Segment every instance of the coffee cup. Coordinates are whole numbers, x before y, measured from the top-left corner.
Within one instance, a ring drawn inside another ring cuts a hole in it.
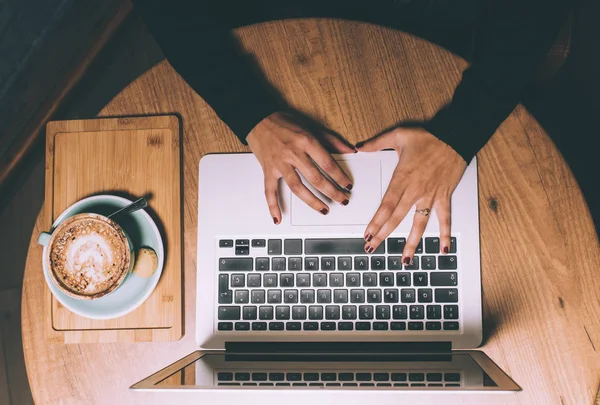
[[[133,268],[134,260],[134,251],[132,242],[126,232],[113,220],[105,216],[94,213],[80,213],[70,216],[71,207],[60,215],[51,232],[41,232],[37,242],[44,246],[43,253],[43,261],[44,270],[59,290],[76,299],[91,300],[103,297],[113,292],[122,285]]]

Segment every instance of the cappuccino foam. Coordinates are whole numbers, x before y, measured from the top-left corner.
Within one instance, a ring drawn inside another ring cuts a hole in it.
[[[50,263],[52,271],[59,282],[68,290],[77,295],[91,296],[110,291],[115,284],[120,281],[122,275],[129,269],[130,257],[129,246],[125,236],[121,230],[100,218],[89,216],[75,218],[59,229],[50,248]]]

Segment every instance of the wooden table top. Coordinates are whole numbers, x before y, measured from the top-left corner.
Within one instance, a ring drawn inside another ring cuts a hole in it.
[[[482,349],[524,389],[520,393],[508,395],[445,395],[445,404],[590,404],[595,397],[600,379],[600,251],[592,222],[572,174],[539,125],[521,106],[507,120],[479,155],[479,184],[485,341]],[[367,24],[327,20],[306,20],[267,23],[238,30],[243,45],[255,54],[267,77],[292,105],[304,111],[353,142],[365,139],[400,120],[429,118],[450,98],[466,62],[433,45],[402,33]],[[25,273],[22,306],[23,345],[31,389],[37,404],[149,404],[170,402],[166,395],[131,392],[127,387],[194,350],[198,176],[198,162],[205,153],[247,151],[199,96],[195,94],[165,61],[136,80],[108,104],[100,115],[111,116],[180,112],[184,122],[184,160],[185,336],[181,341],[168,343],[104,344],[59,344],[46,342],[43,331],[41,249],[35,242],[45,218],[39,217],[33,232]],[[440,396],[419,397],[419,403],[436,403]],[[380,400],[398,403],[404,396],[390,395]]]

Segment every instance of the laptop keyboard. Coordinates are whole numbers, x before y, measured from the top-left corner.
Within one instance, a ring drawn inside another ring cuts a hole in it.
[[[266,386],[285,387],[294,386],[359,387],[461,387],[461,374],[457,372],[437,372],[413,370],[409,372],[391,372],[387,371],[375,372],[350,372],[346,371],[336,372],[314,372],[304,370],[300,371],[274,372],[272,370],[256,371],[247,371],[243,372],[221,371],[217,373],[218,386]]]
[[[390,237],[371,254],[364,253],[365,240],[358,238],[250,239],[218,239],[218,301],[217,326],[219,331],[395,331],[459,331],[457,238],[452,236],[449,255],[440,254],[439,237],[424,237],[419,244],[411,264],[404,266],[400,261],[406,239],[402,237]]]

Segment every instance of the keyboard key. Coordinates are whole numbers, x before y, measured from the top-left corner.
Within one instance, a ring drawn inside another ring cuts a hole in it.
[[[353,381],[354,379],[354,375],[355,374],[346,372],[344,373],[339,373],[338,376],[338,380],[341,381]]]
[[[324,270],[335,270],[335,258],[333,257],[322,257],[321,260],[321,269]]]
[[[427,237],[429,238],[425,238],[425,252],[428,253],[439,253],[440,251],[440,241],[438,237]]]
[[[299,271],[303,269],[302,264],[302,258],[300,257],[291,257],[289,258],[288,259],[288,269],[291,271]]]
[[[433,321],[430,321],[426,322],[426,330],[441,330],[441,322]]]
[[[307,381],[318,381],[319,379],[319,374],[317,373],[304,373],[304,380]]]
[[[408,322],[408,330],[423,330],[423,322]]]
[[[447,383],[446,382],[445,387],[460,387],[460,384],[456,383]]]
[[[343,287],[344,285],[344,278],[342,273],[330,273],[329,278],[329,283],[330,287]]]
[[[264,239],[253,239],[251,245],[252,247],[257,248],[266,247],[266,240]]]
[[[268,246],[267,250],[269,255],[281,255],[282,251],[282,241],[279,239],[269,239],[268,242]]]
[[[284,242],[284,254],[287,255],[301,255],[302,253],[302,240],[300,239],[285,239]]]
[[[418,294],[418,302],[421,303],[431,303],[433,300],[433,293],[431,289],[418,289],[417,296]]]
[[[409,265],[405,265],[404,268],[407,270],[418,270],[419,268],[419,256],[414,256],[412,261]]]
[[[401,254],[403,251],[404,247],[406,243],[406,238],[387,238],[388,253],[393,254]]]
[[[457,272],[436,272],[431,274],[431,281],[430,286],[457,286],[458,282]]]
[[[250,323],[248,322],[236,322],[235,325],[235,330],[238,331],[246,331],[250,330]]]
[[[275,309],[275,318],[278,320],[289,320],[290,318],[290,307],[288,306],[276,306]]]
[[[401,270],[402,268],[401,257],[399,256],[389,256],[388,259],[388,269],[391,270]]]
[[[320,303],[331,303],[331,290],[323,289],[319,289],[317,292],[317,302]]]
[[[253,258],[219,258],[219,271],[253,271]]]
[[[360,277],[359,273],[347,273],[346,276],[346,286],[349,287],[356,287],[360,286]]]
[[[282,381],[286,378],[285,377],[284,373],[272,372],[273,373],[269,373],[269,380],[272,381]]]
[[[254,304],[261,304],[265,303],[265,291],[263,290],[253,290],[251,296],[251,302]]]
[[[219,274],[219,293],[218,304],[229,304],[233,303],[233,291],[229,289],[229,274]]]
[[[428,284],[428,277],[427,273],[423,273],[419,272],[420,273],[413,273],[413,284],[416,286],[427,286]]]
[[[246,320],[256,320],[257,318],[257,307],[253,306],[244,306],[242,311],[243,313],[243,319]]]
[[[298,290],[294,290],[288,289],[284,291],[284,295],[283,293],[284,299],[284,303],[289,304],[299,303],[298,302]]]
[[[457,246],[456,237],[451,237],[451,242],[450,246],[449,253],[456,253],[457,251]]]
[[[392,308],[392,313],[393,319],[407,319],[408,310],[406,305],[394,305]]]
[[[307,310],[306,306],[293,306],[292,309],[292,319],[297,320],[306,320],[307,318]]]
[[[286,330],[291,331],[297,331],[301,330],[302,324],[299,322],[287,322],[285,323],[286,327]]]
[[[376,308],[376,319],[382,320],[386,320],[390,319],[390,306],[386,305],[377,305]]]
[[[366,272],[362,274],[363,286],[377,286],[377,274],[375,273]]]
[[[421,268],[424,270],[432,270],[436,269],[436,260],[435,256],[421,256]]]
[[[323,322],[319,325],[321,326],[321,330],[326,331],[335,331],[336,329],[336,323],[334,322]]]
[[[261,275],[259,274],[249,274],[248,277],[247,281],[248,283],[248,287],[261,287]]]
[[[218,330],[221,331],[232,331],[233,329],[233,323],[231,322],[219,322],[218,325]]]
[[[267,293],[267,302],[271,304],[281,303],[282,301],[282,294],[281,290],[268,290]]]
[[[410,319],[424,319],[425,317],[425,313],[424,306],[422,305],[414,305],[410,306]]]
[[[371,330],[371,323],[369,322],[356,322],[356,324],[355,326],[357,331],[365,331]]]
[[[447,382],[459,382],[461,379],[461,377],[459,373],[445,373],[444,376],[444,380]]]
[[[459,315],[459,310],[458,305],[445,305],[444,308],[444,319],[458,319]]]
[[[422,254],[423,252],[423,239],[420,239],[420,240],[416,248],[415,253],[418,254]]]
[[[357,372],[356,375],[356,381],[370,381],[372,380],[372,376],[371,373],[367,373]]]
[[[340,307],[336,305],[327,305],[325,308],[325,318],[328,320],[339,320],[340,318]]]
[[[311,283],[310,279],[310,275],[305,273],[300,273],[296,275],[296,286],[299,287],[310,287]]]
[[[389,327],[387,322],[373,322],[373,330],[377,331],[388,330]]]
[[[427,308],[427,318],[430,319],[441,319],[442,315],[441,314],[441,306],[439,305],[428,305]]]
[[[252,380],[255,381],[266,381],[267,379],[267,373],[265,373],[259,372],[261,373],[255,372],[257,373],[252,373]]]
[[[327,275],[323,273],[314,273],[313,276],[313,286],[316,287],[323,287],[327,286]]]
[[[342,306],[342,319],[347,320],[353,320],[357,319],[357,307],[353,305],[346,305]]]
[[[368,257],[364,256],[358,256],[354,258],[354,269],[357,270],[368,270],[369,268],[368,262],[369,263]]]
[[[437,382],[442,381],[442,374],[440,373],[427,373],[426,377],[427,381],[432,382]]]
[[[285,271],[286,269],[286,259],[283,257],[275,257],[277,258],[272,258],[272,270],[275,271]]]
[[[318,325],[320,325],[316,322],[304,322],[303,327],[304,330],[307,331],[314,331],[318,330]]]
[[[364,303],[365,301],[365,294],[364,290],[362,290],[354,289],[350,291],[350,302],[353,303]]]
[[[233,247],[233,240],[229,239],[224,239],[226,240],[220,240],[219,243],[219,247],[223,248],[228,247]]]
[[[371,269],[374,270],[385,270],[385,261],[386,263],[385,257],[379,256],[372,256],[371,259]]]
[[[457,322],[443,322],[444,331],[445,330],[459,330],[459,323]]]
[[[452,255],[444,256],[446,255],[442,255],[438,256],[438,266],[440,270],[456,270],[457,268],[457,257]]]
[[[293,287],[294,285],[294,274],[290,273],[284,273],[280,274],[280,286],[283,287]]]
[[[238,256],[245,256],[249,255],[249,247],[245,246],[236,246],[235,249],[235,255]]]
[[[263,277],[263,282],[265,287],[277,287],[278,285],[278,279],[276,274],[264,274]]]
[[[233,381],[233,373],[229,372],[219,372],[218,375],[218,380],[221,381]]]
[[[315,301],[315,294],[314,290],[301,290],[300,295],[300,302],[303,303],[314,303]]]
[[[435,301],[439,303],[449,303],[458,302],[458,289],[454,288],[448,289],[446,289],[439,288],[435,290]]]
[[[420,382],[425,381],[425,377],[424,373],[409,373],[408,377],[409,381],[414,382]]]
[[[270,270],[270,266],[269,259],[267,258],[257,258],[255,259],[256,263],[256,270],[259,271],[266,271]]]
[[[238,373],[235,373],[235,380],[238,381],[249,381],[250,379],[250,373],[242,372]]]
[[[394,277],[393,273],[385,272],[379,274],[379,285],[384,287],[387,286],[394,286]]]
[[[317,257],[306,257],[305,260],[305,269],[308,270],[319,270],[319,261]]]
[[[329,254],[340,255],[345,254],[350,255],[364,253],[365,240],[361,238],[342,238],[338,239],[305,239],[305,250],[306,254],[318,254],[316,255]],[[385,253],[385,246],[381,244],[374,253],[380,254]]]
[[[367,290],[367,302],[370,303],[381,303],[382,301],[382,294],[380,289],[371,289]]]
[[[221,320],[239,320],[240,318],[240,307],[238,306],[219,306],[218,311],[218,319]]]
[[[309,319],[312,320],[322,320],[323,318],[323,307],[321,306],[310,306],[309,309]]]
[[[416,302],[415,291],[414,289],[401,289],[400,292],[401,302],[406,303],[412,303]]]
[[[391,376],[391,380],[394,381],[407,381],[407,374],[405,373],[392,373]]]
[[[334,296],[334,303],[347,303],[348,301],[348,290],[344,289],[336,289],[333,294]]]
[[[265,322],[253,322],[252,325],[252,330],[255,331],[263,331],[267,330],[267,323]]]
[[[321,380],[324,381],[335,381],[337,380],[337,376],[336,373],[321,373]]]
[[[287,373],[286,378],[289,381],[301,381],[302,379],[302,374],[300,373]]]
[[[248,247],[250,246],[250,241],[247,239],[237,239],[235,242],[236,247],[237,246]]]
[[[260,306],[259,309],[259,319],[262,320],[272,320],[273,318],[273,307],[271,306]]]
[[[390,378],[389,373],[374,373],[373,378],[376,381],[389,381]]]
[[[399,302],[399,298],[398,291],[397,289],[385,289],[384,292],[384,302],[387,303],[397,303]]]
[[[338,330],[343,331],[349,331],[353,330],[354,326],[352,322],[338,322],[337,327],[338,325]]]
[[[373,306],[369,305],[361,305],[358,310],[359,318],[359,319],[364,320],[368,320],[373,319]]]
[[[338,257],[338,269],[341,270],[352,270],[352,258],[350,257]]]
[[[411,278],[410,273],[397,273],[396,276],[396,285],[399,286],[410,286],[411,284]]]
[[[390,326],[391,328],[391,330],[406,330],[406,323],[404,322],[391,322]]]
[[[249,303],[249,291],[247,290],[239,290],[235,291],[235,303],[240,304],[245,304]]]

